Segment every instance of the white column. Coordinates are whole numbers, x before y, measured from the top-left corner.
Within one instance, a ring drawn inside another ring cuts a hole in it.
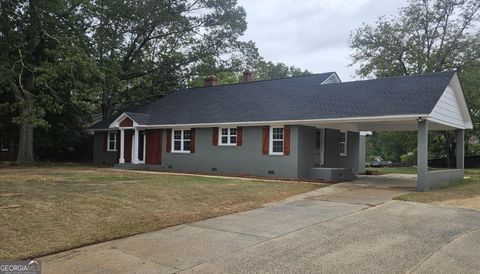
[[[146,163],[146,145],[147,147],[146,142],[146,131],[144,131],[143,138],[144,138],[143,141],[143,163]]]
[[[139,140],[139,131],[136,127],[134,130],[133,154],[133,158],[132,163],[135,164],[139,164],[138,152]]]
[[[125,138],[124,129],[120,129],[120,152],[119,163],[123,164],[124,162],[125,164],[124,153],[124,140]]]

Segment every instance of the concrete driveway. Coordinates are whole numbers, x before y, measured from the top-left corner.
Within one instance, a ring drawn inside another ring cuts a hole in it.
[[[411,191],[411,178],[398,178],[385,176],[383,182],[376,177],[364,177],[352,183],[343,183],[330,186],[257,209],[178,226],[61,253],[40,259],[44,273],[288,273],[480,273],[480,212],[410,202],[392,201],[392,197]]]

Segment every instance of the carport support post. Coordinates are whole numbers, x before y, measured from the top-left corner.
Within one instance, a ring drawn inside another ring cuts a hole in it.
[[[464,169],[464,129],[457,129],[456,132],[456,168],[459,169]]]
[[[428,124],[426,120],[420,120],[418,123],[418,130],[417,134],[418,138],[417,145],[417,191],[423,192],[428,190],[427,180],[428,158]]]

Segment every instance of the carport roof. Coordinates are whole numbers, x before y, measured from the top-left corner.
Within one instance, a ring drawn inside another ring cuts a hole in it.
[[[140,126],[151,126],[160,127],[192,125],[201,126],[220,124],[266,124],[279,122],[290,123],[295,123],[303,121],[330,121],[349,119],[367,119],[377,117],[410,117],[427,116],[431,114],[453,78],[458,79],[455,71],[442,72],[419,75],[385,78],[329,84],[322,84],[332,73],[264,81],[257,81],[217,86],[178,90],[146,106],[136,109],[134,113],[127,113],[132,118]],[[457,101],[465,101],[459,85],[461,96]],[[104,127],[106,123],[98,124],[93,128]],[[114,123],[109,126],[114,127],[119,126]],[[467,123],[470,118],[467,111]]]

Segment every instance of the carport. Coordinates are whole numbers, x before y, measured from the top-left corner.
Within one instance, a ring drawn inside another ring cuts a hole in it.
[[[352,131],[417,131],[417,191],[426,191],[440,186],[454,180],[462,179],[464,175],[464,147],[465,129],[472,129],[473,125],[458,76],[457,72],[431,83],[426,82],[418,82],[418,84],[404,85],[404,90],[396,86],[398,96],[405,95],[405,99],[402,103],[402,98],[391,98],[403,105],[402,109],[412,114],[389,115],[368,117],[349,117],[318,121],[306,125]],[[456,168],[432,171],[428,170],[428,147],[430,131],[455,131]],[[367,89],[387,88],[380,83],[377,87],[370,84]],[[436,96],[433,89],[440,89]],[[418,94],[418,101],[413,101]],[[378,105],[379,109],[386,107]],[[371,107],[371,102],[367,105]]]

